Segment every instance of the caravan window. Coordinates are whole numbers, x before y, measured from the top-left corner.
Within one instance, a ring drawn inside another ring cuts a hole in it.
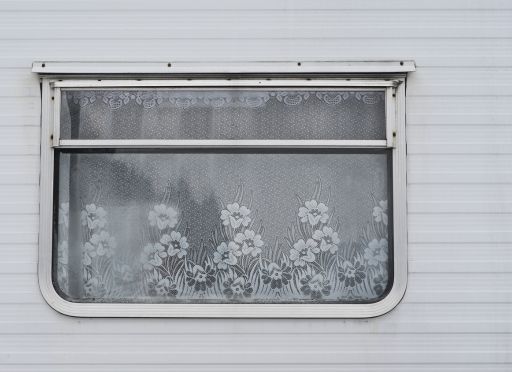
[[[59,300],[84,315],[175,316],[229,316],[345,316],[356,308],[362,316],[375,310],[397,283],[401,249],[397,247],[403,203],[401,166],[403,161],[397,92],[402,81],[304,80],[89,81],[81,80],[51,82],[49,89],[53,116],[51,154],[53,201],[53,224],[51,238],[51,281]]]

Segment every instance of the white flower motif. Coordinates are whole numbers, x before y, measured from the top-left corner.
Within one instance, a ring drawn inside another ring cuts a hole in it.
[[[167,252],[165,251],[165,247],[158,243],[155,244],[148,244],[145,246],[141,256],[141,261],[145,270],[151,270],[155,267],[160,266],[163,262],[162,258],[167,258]]]
[[[216,92],[214,93],[205,93],[203,97],[203,102],[207,105],[214,108],[220,108],[228,104],[232,101],[232,97],[228,94],[224,94]]]
[[[178,108],[182,109],[186,109],[196,104],[197,102],[197,97],[191,94],[187,94],[179,93],[179,95],[177,94],[171,95],[169,98],[170,103]]]
[[[373,215],[376,222],[383,222],[387,227],[388,223],[388,217],[387,213],[388,205],[387,199],[379,202],[379,206],[375,206],[373,209]]]
[[[316,230],[313,234],[313,239],[320,241],[320,250],[324,252],[329,251],[333,254],[339,249],[338,245],[340,242],[337,232],[334,232],[332,228],[326,226],[321,230]]]
[[[84,107],[95,102],[96,100],[96,94],[95,92],[85,91],[82,91],[78,92],[72,92],[74,93],[69,92],[66,94],[71,94],[73,98],[73,103],[77,104],[81,107]]]
[[[255,257],[262,252],[261,247],[265,244],[261,239],[261,235],[257,234],[256,235],[254,231],[246,229],[244,233],[239,233],[235,236],[234,241],[241,245],[243,254],[252,254],[253,257]]]
[[[111,257],[116,246],[116,242],[114,237],[111,237],[109,233],[103,230],[101,232],[93,234],[89,241],[85,243],[84,248],[85,252],[83,257],[85,265],[90,265],[93,257],[100,256],[104,256]]]
[[[290,91],[285,91],[287,92],[282,91],[282,92],[273,93],[276,97],[279,102],[283,102],[287,105],[289,105],[293,106],[298,105],[309,98],[309,92],[301,91],[294,92]]]
[[[386,262],[388,258],[387,253],[388,243],[386,239],[380,239],[380,241],[373,239],[368,245],[368,246],[364,251],[364,258],[368,261],[368,265],[377,266],[381,262]]]
[[[58,223],[59,225],[63,225],[67,228],[69,225],[69,203],[61,203],[59,208],[58,215]]]
[[[317,225],[319,222],[323,223],[327,222],[329,217],[327,213],[328,207],[323,203],[319,203],[315,200],[305,201],[305,207],[300,207],[298,215],[301,219],[301,222],[309,222],[310,225],[313,226]]]
[[[106,224],[106,217],[107,213],[102,207],[98,207],[94,204],[86,205],[85,210],[82,210],[81,215],[81,221],[83,226],[88,226],[89,229],[93,230],[99,228],[104,228]]]
[[[307,262],[314,262],[316,257],[315,258],[315,253],[318,253],[320,250],[318,246],[316,241],[312,239],[308,239],[306,242],[302,239],[301,239],[295,243],[290,251],[290,259],[293,261],[295,266],[305,266]]]
[[[221,218],[223,225],[227,226],[230,225],[235,229],[241,226],[247,227],[252,219],[248,217],[251,211],[245,206],[240,206],[237,202],[227,205],[226,209],[221,211]]]
[[[135,102],[140,105],[142,105],[145,109],[149,109],[154,107],[155,105],[160,104],[163,102],[164,98],[162,93],[158,91],[156,92],[147,92],[141,91],[136,94],[135,98]]]
[[[178,212],[171,207],[167,207],[165,204],[155,205],[154,210],[149,212],[148,219],[151,226],[157,226],[161,231],[168,227],[170,228],[174,228],[178,222],[177,215],[178,217]]]
[[[189,245],[185,236],[181,236],[180,232],[172,231],[170,235],[166,234],[162,235],[160,243],[167,247],[167,252],[170,257],[176,255],[180,258],[184,257],[188,253],[187,248],[188,250]]]
[[[245,105],[251,108],[255,108],[257,107],[264,106],[266,102],[270,99],[270,94],[267,92],[261,92],[255,91],[251,92],[247,91],[249,92],[244,92],[244,94],[239,97],[240,102],[241,102]]]
[[[306,271],[302,276],[300,280],[301,287],[300,288],[301,292],[312,299],[317,300],[329,295],[332,287],[329,280],[321,273],[317,273],[309,268]]]
[[[359,100],[363,102],[368,105],[373,105],[379,103],[382,99],[383,101],[383,93],[379,92],[356,92],[355,96],[357,100]]]
[[[227,269],[228,265],[235,265],[237,262],[237,257],[241,256],[242,252],[240,251],[240,247],[234,242],[232,241],[227,244],[224,242],[219,245],[216,252],[214,252],[214,256],[213,260],[217,265],[218,269]]]
[[[331,105],[336,105],[346,100],[350,97],[350,93],[348,92],[317,92],[316,95],[318,99],[323,100],[326,104]]]
[[[253,291],[251,283],[247,281],[245,277],[241,276],[236,277],[231,277],[226,280],[223,284],[224,288],[223,292],[228,299],[237,300],[241,300],[250,297]]]
[[[118,109],[124,105],[128,104],[130,101],[131,96],[130,93],[126,92],[116,92],[112,91],[107,93],[106,93],[103,98],[103,102],[109,105],[110,108],[114,110]]]

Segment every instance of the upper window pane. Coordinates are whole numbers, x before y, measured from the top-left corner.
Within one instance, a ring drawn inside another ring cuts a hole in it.
[[[171,89],[167,89],[71,90],[63,89],[61,96],[61,139],[213,139],[226,140],[251,139],[258,140],[271,139],[296,140],[384,140],[386,132],[385,117],[385,97],[384,90],[353,89],[349,90],[318,89],[314,90],[212,89],[193,90],[189,89]]]

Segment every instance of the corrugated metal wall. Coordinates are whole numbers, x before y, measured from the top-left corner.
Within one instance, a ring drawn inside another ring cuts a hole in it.
[[[259,370],[296,371],[511,371],[512,357],[512,2],[501,0],[358,1],[262,0],[243,3],[235,0],[157,1],[29,1],[0,1],[0,241],[0,370],[11,371],[168,371],[171,364],[181,371],[255,371]],[[39,292],[36,274],[37,246],[40,101],[38,79],[30,72],[33,60],[129,61],[310,60],[344,60],[348,59],[415,59],[418,70],[409,77],[407,103],[409,239],[410,268],[409,285],[404,301],[392,312],[380,318],[365,320],[228,320],[76,319],[57,314],[45,303]]]

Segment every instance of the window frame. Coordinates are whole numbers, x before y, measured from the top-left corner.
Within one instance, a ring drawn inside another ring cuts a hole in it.
[[[63,80],[62,76],[42,77],[41,177],[40,182],[40,220],[38,273],[40,289],[45,299],[52,308],[66,315],[86,317],[184,317],[231,318],[367,318],[382,315],[393,309],[401,300],[405,293],[407,282],[406,168],[405,107],[405,75],[383,75],[370,78],[360,78],[333,76],[317,78],[313,76],[307,77],[287,76],[282,74],[276,78],[252,78],[238,75],[217,77],[203,76],[193,76],[189,78],[133,79],[133,75],[107,80],[86,76]],[[132,147],[151,148],[167,147],[174,148],[232,147],[299,148],[391,148],[392,153],[393,213],[393,271],[391,289],[385,297],[377,302],[365,304],[159,304],[135,303],[84,303],[70,302],[62,298],[54,287],[52,275],[53,258],[52,253],[54,198],[54,149],[75,148],[128,148]],[[342,89],[349,88],[367,90],[386,89],[386,140],[380,140],[78,140],[64,140],[60,138],[60,89],[81,88],[87,89],[102,88],[160,88],[176,87],[191,88],[239,88],[306,89],[323,88]]]

